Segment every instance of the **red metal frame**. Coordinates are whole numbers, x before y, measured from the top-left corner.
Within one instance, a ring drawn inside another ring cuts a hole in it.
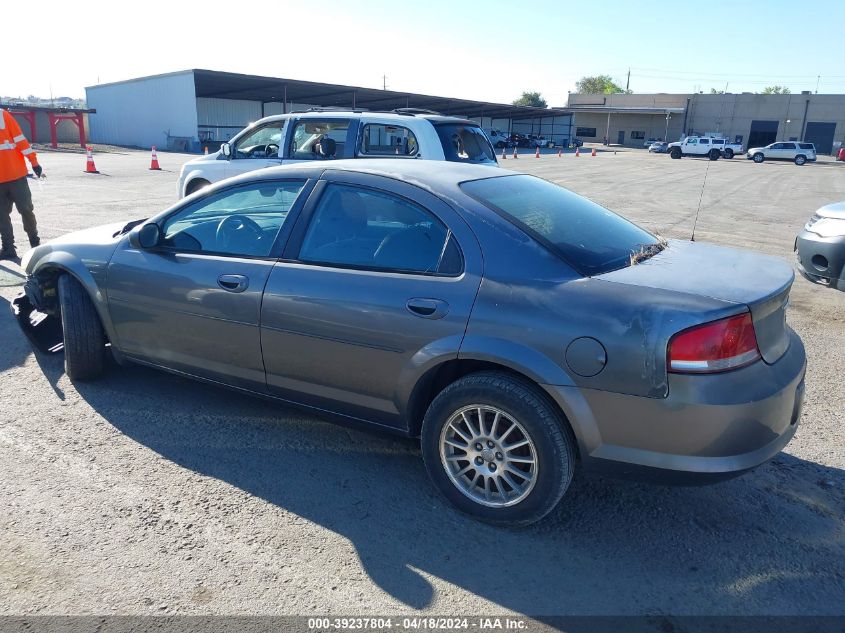
[[[79,134],[80,146],[86,148],[86,141],[83,114],[79,113],[60,114],[49,112],[48,117],[50,125],[51,139],[51,144],[54,149],[58,146],[57,137],[57,125],[59,121],[66,120],[73,122],[78,128]]]
[[[58,148],[57,131],[57,126],[60,121],[65,120],[71,121],[77,126],[79,133],[79,141],[82,148],[87,146],[84,122],[84,113],[80,112],[76,113],[63,113],[47,112],[50,128],[51,144],[53,148]],[[36,142],[37,137],[36,110],[15,110],[9,109],[11,114],[25,118],[29,124],[30,130],[30,138],[32,142]]]

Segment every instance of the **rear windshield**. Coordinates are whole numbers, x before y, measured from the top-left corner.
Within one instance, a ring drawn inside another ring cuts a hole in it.
[[[517,175],[464,182],[460,185],[463,191],[512,222],[569,263],[585,276],[596,275],[631,265],[633,255],[639,260],[660,251],[662,244],[658,238],[625,219],[589,200],[547,181],[529,175]]]
[[[447,161],[468,163],[491,164],[497,164],[494,151],[488,139],[480,127],[468,124],[454,123],[444,123],[435,125]]]

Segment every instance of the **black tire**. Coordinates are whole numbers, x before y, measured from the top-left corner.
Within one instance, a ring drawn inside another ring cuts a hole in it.
[[[192,180],[187,186],[185,196],[190,195],[212,184],[207,180],[197,178],[199,179]]]
[[[564,495],[573,477],[576,459],[576,443],[568,424],[539,388],[526,380],[499,372],[482,372],[464,376],[447,387],[431,402],[423,422],[421,436],[422,454],[427,471],[438,492],[461,511],[488,523],[517,527],[526,526],[540,520],[554,510]],[[524,499],[512,505],[496,507],[489,507],[470,498],[453,483],[441,458],[440,447],[441,433],[453,414],[463,407],[471,405],[485,405],[497,408],[520,422],[535,447],[537,467],[535,483]]]
[[[800,166],[805,164],[806,162],[806,156],[802,155],[797,155],[794,160],[795,164]]]
[[[708,153],[708,157],[710,161],[715,161],[719,159],[721,155],[720,151],[717,149],[711,149]]]
[[[71,381],[84,381],[98,377],[103,373],[105,350],[105,335],[97,312],[87,293],[80,283],[70,275],[65,274],[58,278],[58,292],[64,343],[64,358],[65,372]]]
[[[763,163],[765,159],[765,156],[761,153],[757,153],[753,155],[752,160],[756,163]]]
[[[724,157],[727,159],[732,159],[734,156],[734,151],[730,148],[726,148],[725,151]]]
[[[670,157],[673,159],[680,159],[682,156],[682,151],[681,149],[677,147],[673,147],[670,151]]]

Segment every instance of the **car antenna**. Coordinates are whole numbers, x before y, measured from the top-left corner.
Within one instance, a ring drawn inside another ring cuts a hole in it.
[[[709,167],[712,161],[708,160],[702,185],[699,199],[698,203],[698,207],[696,211],[694,219],[694,223],[690,240],[691,242],[695,242],[695,231],[697,224],[698,217],[700,212],[707,176],[709,171]]]

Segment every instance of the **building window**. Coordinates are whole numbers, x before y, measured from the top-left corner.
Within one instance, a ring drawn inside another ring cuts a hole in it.
[[[584,137],[595,138],[596,136],[596,128],[580,127],[576,127],[576,135],[580,137]]]
[[[642,131],[632,131],[630,135],[631,139],[634,140],[644,140],[645,136],[644,132]]]

